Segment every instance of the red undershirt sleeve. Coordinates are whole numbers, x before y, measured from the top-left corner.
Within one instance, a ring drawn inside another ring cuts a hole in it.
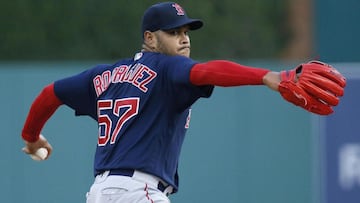
[[[46,122],[53,114],[56,110],[62,103],[59,98],[55,95],[54,88],[54,84],[52,83],[44,88],[40,94],[37,97],[32,104],[30,109],[22,131],[22,138],[29,142],[34,142],[38,140],[41,131]]]
[[[192,84],[197,85],[211,85],[227,87],[229,86],[252,85],[263,85],[263,76],[271,70],[264,69],[252,67],[241,65],[230,61],[222,60],[215,60],[204,63],[197,64],[191,69],[190,76],[190,80]]]

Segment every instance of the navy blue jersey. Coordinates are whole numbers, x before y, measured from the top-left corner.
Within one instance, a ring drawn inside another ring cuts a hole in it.
[[[88,115],[97,121],[99,129],[97,150],[96,150],[94,166],[95,174],[112,169],[134,169],[149,173],[159,177],[177,189],[178,185],[177,169],[181,146],[187,129],[189,125],[192,104],[201,97],[210,97],[214,86],[195,86],[190,83],[190,70],[197,63],[189,58],[181,56],[169,56],[157,53],[147,52],[139,52],[134,58],[122,60],[112,65],[99,65],[74,76],[54,82],[55,93],[63,103],[75,110],[76,115]]]

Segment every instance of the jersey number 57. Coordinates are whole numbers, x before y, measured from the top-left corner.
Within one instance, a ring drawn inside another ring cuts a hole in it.
[[[100,100],[97,102],[99,134],[98,139],[98,146],[105,146],[110,140],[110,144],[114,144],[125,122],[134,116],[138,114],[139,104],[139,98],[122,98],[124,99],[108,100]],[[108,116],[110,111],[113,116]],[[113,128],[113,122],[117,124]]]

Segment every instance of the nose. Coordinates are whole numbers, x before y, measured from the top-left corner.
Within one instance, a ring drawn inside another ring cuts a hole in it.
[[[181,36],[181,42],[180,40],[181,44],[189,44],[190,40],[188,35],[186,34],[188,33],[182,33]]]

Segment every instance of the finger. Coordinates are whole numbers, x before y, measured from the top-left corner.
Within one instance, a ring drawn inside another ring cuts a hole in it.
[[[29,154],[30,154],[30,150],[26,147],[23,147],[22,150],[24,153]]]
[[[50,147],[45,147],[48,153],[45,159],[49,159],[47,158],[51,155],[52,151],[52,148]]]
[[[53,149],[50,143],[47,142],[45,146],[42,146],[47,150],[48,154],[46,158],[47,159],[51,154],[53,150]]]
[[[40,139],[44,141],[48,141],[47,140],[41,133],[39,136],[39,140]]]

